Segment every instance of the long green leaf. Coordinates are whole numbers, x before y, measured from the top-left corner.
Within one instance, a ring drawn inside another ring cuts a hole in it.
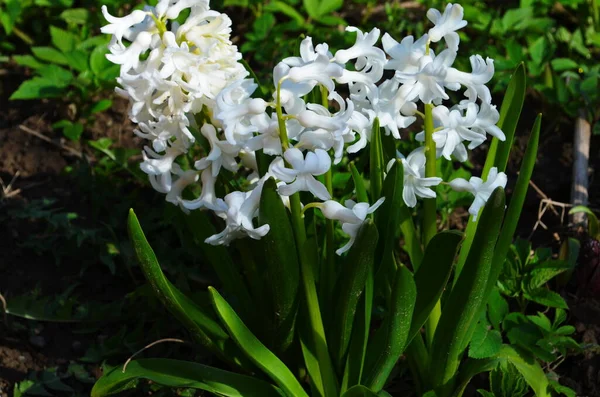
[[[261,197],[258,221],[260,225],[270,224],[270,231],[262,238],[261,243],[264,250],[264,256],[267,286],[270,290],[270,300],[272,304],[270,314],[272,325],[271,339],[270,344],[278,352],[284,352],[292,343],[294,331],[294,326],[298,305],[300,278],[300,271],[293,230],[286,209],[280,196],[277,192],[276,182],[271,178],[264,183]]]
[[[330,347],[337,370],[341,372],[350,341],[354,318],[359,300],[364,290],[368,274],[372,271],[376,248],[378,243],[378,230],[372,220],[368,219],[361,227],[357,237],[346,258],[346,262],[336,290],[336,299],[332,338],[330,340]]]
[[[225,291],[230,295],[237,297],[233,307],[239,308],[244,319],[248,319],[253,316],[255,309],[251,296],[239,270],[232,259],[230,254],[224,246],[216,246],[204,243],[207,238],[216,233],[216,230],[204,211],[193,211],[189,214],[184,214],[179,211],[180,215],[184,220],[194,239],[196,245],[202,256],[203,260],[209,263],[222,284]]]
[[[223,328],[198,306],[188,299],[169,282],[161,270],[160,265],[142,230],[134,211],[130,209],[128,220],[128,229],[133,246],[145,276],[162,303],[192,334],[197,341],[226,360],[232,360],[238,363],[242,363],[243,359],[233,352],[229,337]]]
[[[317,357],[317,352],[315,344],[315,339],[310,324],[310,315],[306,306],[306,302],[301,301],[298,316],[298,322],[297,327],[302,353],[311,384],[314,397],[325,397],[325,387],[323,381],[321,366]]]
[[[421,265],[415,273],[414,278],[418,293],[411,324],[411,328],[409,336],[409,342],[417,334],[427,319],[431,311],[440,298],[445,288],[450,276],[458,247],[462,239],[462,234],[451,231],[445,231],[434,236],[427,248]]]
[[[501,173],[505,171],[515,134],[516,129],[521,113],[525,97],[526,87],[526,73],[524,64],[522,62],[514,72],[512,76],[504,96],[500,111],[500,118],[497,125],[505,134],[506,140],[502,142],[494,138],[488,152],[488,158],[492,161],[486,161],[484,168],[483,175],[486,176],[491,168],[495,166]]]
[[[402,207],[406,207],[402,196],[404,175],[403,166],[401,162],[396,160],[387,174],[383,186],[382,195],[386,199],[375,214],[375,218],[378,229],[381,235],[377,247],[377,253],[376,258],[378,263],[387,258],[393,258],[393,250],[397,243],[396,233],[401,215],[400,210]],[[383,263],[382,266],[387,266]]]
[[[383,325],[384,331],[379,335],[385,339],[383,343],[374,342],[373,350],[369,349],[367,358],[372,360],[372,365],[367,365],[368,369],[363,384],[373,391],[379,392],[383,387],[394,367],[407,345],[417,293],[416,286],[411,272],[402,265],[397,271],[392,294],[391,305]]]
[[[116,367],[105,373],[95,384],[91,393],[91,397],[101,397],[115,394],[134,387],[137,379],[146,379],[164,386],[183,388],[193,388],[207,391],[221,396],[236,397],[280,397],[284,394],[276,387],[264,381],[250,377],[196,363],[170,359],[142,359],[129,362],[124,373],[121,367]]]
[[[361,298],[355,318],[350,345],[347,357],[341,389],[342,394],[349,387],[360,384],[362,378],[369,336],[371,320],[374,290],[373,270],[372,268],[367,276],[365,286],[365,290]]]
[[[350,162],[349,167],[353,180],[356,192],[357,198],[359,202],[369,202],[367,193],[362,175],[358,171],[354,162]]]
[[[541,125],[541,115],[537,115],[522,162],[519,175],[506,214],[504,223],[495,250],[492,267],[486,291],[486,296],[488,296],[495,285],[502,269],[519,220],[535,164],[537,155]]]
[[[380,124],[378,119],[376,118],[373,124],[370,145],[370,160],[369,164],[370,170],[370,180],[371,200],[374,202],[381,197],[382,188],[384,177],[384,158],[382,145]]]
[[[470,329],[472,324],[478,320],[481,303],[487,301],[484,297],[492,263],[495,245],[503,217],[505,202],[504,190],[498,187],[490,197],[482,213],[473,244],[470,249],[464,269],[452,290],[447,300],[435,334],[431,350],[430,374],[433,388],[442,396],[446,396],[452,390],[461,355],[466,347],[465,335]]]
[[[349,389],[343,394],[342,393],[342,397],[376,397],[379,395],[377,394],[366,387],[361,385],[357,385]]]
[[[486,179],[490,169],[497,166],[498,171],[505,171],[508,159],[512,146],[516,129],[523,105],[526,89],[526,72],[524,64],[522,62],[517,68],[513,74],[503,100],[500,111],[500,119],[497,125],[504,132],[506,139],[503,143],[496,138],[493,138],[489,149],[481,178]],[[467,258],[466,258],[473,240],[479,219],[475,220],[470,217],[465,234],[465,239],[456,266],[455,274],[460,274]]]
[[[223,297],[218,293],[216,289],[209,287],[209,291],[216,311],[224,325],[241,350],[245,352],[250,360],[274,380],[281,389],[290,397],[309,397],[291,371],[286,367],[284,363],[261,343],[250,331]]]

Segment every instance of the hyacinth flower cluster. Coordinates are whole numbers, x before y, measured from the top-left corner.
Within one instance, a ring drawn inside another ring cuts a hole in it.
[[[226,15],[210,9],[208,0],[160,0],[155,7],[147,7],[120,18],[112,16],[103,8],[108,24],[101,31],[113,35],[108,59],[121,66],[118,91],[131,102],[130,119],[138,125],[134,133],[150,142],[144,149],[141,166],[155,189],[184,211],[210,210],[225,221],[225,230],[206,239],[206,243],[227,245],[236,238],[250,237],[257,240],[269,233],[269,225],[255,226],[262,189],[266,179],[275,178],[282,201],[294,212],[310,207],[319,208],[325,218],[340,222],[350,241],[336,252],[341,254],[350,248],[362,223],[386,198],[373,198],[374,203],[348,201],[342,204],[334,200],[330,186],[320,180],[348,155],[355,155],[368,147],[375,122],[397,141],[407,136],[407,127],[424,125],[415,138],[425,144],[410,153],[396,155],[404,168],[403,200],[409,208],[417,206],[418,200],[436,198],[435,186],[447,182],[454,190],[472,192],[474,200],[469,210],[474,220],[495,188],[507,185],[506,175],[492,167],[485,181],[477,177],[444,181],[435,174],[436,159],[465,162],[469,151],[484,143],[489,135],[504,141],[504,134],[496,125],[500,116],[486,85],[494,75],[494,61],[476,54],[470,57],[471,71],[462,71],[453,67],[460,45],[459,30],[467,25],[460,4],[449,4],[443,12],[431,8],[426,15],[434,26],[418,40],[411,35],[398,40],[376,28],[367,33],[351,26],[345,30],[356,39],[350,48],[332,49],[325,42],[315,45],[309,36],[300,43],[300,56],[285,58],[273,68],[272,96],[258,96],[258,82],[251,78],[241,62],[241,55],[231,41],[231,21]],[[224,171],[245,176],[248,188],[218,197],[216,185]],[[183,169],[177,158],[199,153],[191,169]],[[196,198],[184,198],[184,190],[191,185],[201,185],[201,194]],[[298,192],[309,192],[314,200],[300,203]],[[263,173],[259,171],[260,158],[270,160]],[[181,25],[175,20],[185,11],[190,14]],[[310,102],[315,90],[321,94],[319,103]],[[449,92],[463,99],[451,104]]]

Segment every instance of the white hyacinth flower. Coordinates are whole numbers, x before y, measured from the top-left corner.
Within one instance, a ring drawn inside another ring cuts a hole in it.
[[[375,28],[366,34],[355,27],[347,27],[345,31],[352,32],[356,32],[356,43],[350,48],[337,51],[334,58],[335,61],[341,64],[345,64],[351,60],[356,60],[354,67],[354,72],[343,68],[342,75],[335,80],[342,84],[358,83],[369,84],[375,84],[381,79],[386,61],[386,57],[384,51],[374,46],[380,37],[380,30]]]
[[[109,14],[106,5],[104,5],[100,8],[104,17],[109,23],[101,28],[101,33],[113,35],[117,42],[122,44],[122,39],[134,25],[142,23],[146,18],[150,19],[149,13],[141,10],[135,10],[130,14],[124,17],[115,17]]]
[[[268,224],[255,228],[253,224],[253,219],[257,214],[264,181],[256,186],[253,190],[248,192],[234,191],[225,196],[224,200],[227,208],[221,215],[225,219],[226,225],[225,230],[206,239],[205,242],[212,245],[229,245],[232,240],[248,236],[257,240],[264,236],[269,232],[270,228]]]
[[[460,84],[447,78],[448,73],[456,57],[456,52],[446,49],[436,56],[433,52],[420,58],[418,70],[414,72],[404,72],[396,70],[395,78],[407,88],[406,100],[411,101],[417,98],[424,103],[438,103],[449,98],[445,91],[445,87],[454,91],[460,89]]]
[[[314,205],[321,210],[326,219],[341,221],[342,225],[342,229],[350,238],[347,244],[336,251],[336,255],[340,255],[349,250],[353,244],[360,228],[366,219],[367,215],[372,213],[379,208],[386,198],[382,197],[371,206],[365,202],[357,203],[352,200],[345,200],[345,207],[336,201],[330,200]]]
[[[236,158],[239,154],[241,148],[237,145],[233,145],[227,141],[221,140],[217,137],[217,132],[214,126],[210,124],[204,124],[201,129],[201,133],[208,141],[211,147],[211,150],[207,157],[201,159],[195,162],[194,167],[198,170],[203,170],[209,167],[211,168],[212,175],[216,177],[219,173],[222,166],[227,170],[235,173],[239,167]]]
[[[449,49],[456,52],[458,49],[460,39],[456,31],[466,26],[468,22],[463,20],[464,11],[462,6],[458,4],[448,4],[442,15],[437,9],[429,9],[427,13],[428,18],[435,26],[429,30],[428,34],[430,42],[439,42],[443,37]]]
[[[385,69],[399,71],[405,73],[415,73],[419,71],[420,67],[420,59],[426,54],[426,45],[429,37],[426,34],[416,41],[414,41],[414,36],[408,36],[402,39],[400,44],[387,33],[382,38],[382,42],[384,50],[391,57],[385,65]]]
[[[359,110],[367,115],[372,121],[376,116],[379,120],[380,126],[384,128],[388,134],[390,133],[397,139],[401,139],[400,133],[400,129],[406,128],[412,124],[416,119],[414,115],[417,108],[416,104],[407,99],[411,87],[406,85],[402,86],[395,79],[385,81],[373,90],[368,89],[360,90],[363,86],[358,84],[352,87],[351,93],[351,97]]]
[[[430,187],[436,186],[443,181],[438,177],[425,177],[425,170],[426,158],[424,152],[424,148],[420,147],[411,152],[406,158],[401,159],[404,171],[404,180],[403,197],[404,201],[408,207],[415,207],[417,203],[417,197],[426,198],[435,198],[436,194]]]
[[[503,141],[505,140],[505,134],[495,125],[499,119],[499,115],[494,106],[484,103],[480,109],[476,103],[464,101],[461,105],[449,109],[444,106],[438,106],[434,108],[432,113],[438,129],[433,134],[433,138],[436,144],[437,153],[437,157],[443,157],[450,161],[452,155],[458,160],[462,162],[466,161],[468,157],[466,148],[463,142],[470,141],[468,148],[472,150],[484,142],[487,139],[486,132]],[[422,142],[425,138],[424,132],[421,132],[415,136],[417,140]],[[467,111],[463,116],[463,110]]]
[[[320,44],[313,48],[312,37],[307,37],[302,42],[300,48],[301,57],[292,57],[284,59],[283,63],[291,67],[285,76],[285,78],[290,80],[295,83],[305,83],[309,85],[311,90],[318,84],[325,86],[329,92],[334,91],[335,86],[333,79],[341,77],[343,72],[343,67],[332,61],[333,57],[326,44]],[[276,85],[281,81],[277,80]]]
[[[486,103],[491,103],[492,98],[489,88],[485,86],[492,78],[495,72],[494,61],[489,58],[483,59],[480,55],[475,55],[470,57],[472,72],[470,73],[460,71],[454,68],[450,68],[447,70],[446,81],[450,84],[459,84],[466,87],[465,95],[470,101],[475,102],[479,98]]]
[[[192,200],[179,199],[179,204],[183,209],[188,211],[191,210],[201,209],[205,208],[216,212],[220,214],[227,212],[227,206],[224,201],[216,196],[215,191],[216,176],[213,176],[212,171],[208,168],[201,172],[202,191],[199,198]]]
[[[323,174],[329,170],[331,166],[331,159],[325,150],[317,149],[313,152],[306,152],[306,158],[298,148],[291,148],[285,151],[284,156],[285,160],[292,166],[292,169],[285,167],[283,160],[280,156],[272,162],[269,168],[269,172],[287,184],[279,186],[278,190],[281,195],[288,196],[300,191],[308,191],[317,197],[322,200],[329,200],[331,197],[325,186],[314,177]]]
[[[507,175],[503,172],[498,172],[498,168],[494,167],[489,170],[487,178],[485,182],[479,177],[471,177],[468,181],[462,178],[457,178],[448,183],[455,191],[466,191],[471,193],[476,197],[468,210],[475,221],[480,210],[485,204],[495,189],[499,187],[505,188],[507,183]]]
[[[354,135],[349,126],[348,122],[354,111],[354,104],[350,99],[345,103],[342,98],[335,92],[332,94],[338,103],[340,108],[339,112],[331,114],[329,110],[322,105],[314,104],[307,104],[307,109],[302,111],[297,115],[297,119],[300,125],[305,128],[298,138],[298,147],[312,150],[317,149],[327,150],[334,148],[334,164],[338,164],[342,160],[344,144],[354,140]]]

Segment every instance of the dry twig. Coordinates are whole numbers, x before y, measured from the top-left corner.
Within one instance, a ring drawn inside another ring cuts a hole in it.
[[[161,339],[153,342],[147,345],[135,353],[127,359],[123,366],[122,372],[125,373],[127,365],[138,355],[144,351],[158,344],[168,342],[182,343],[186,343],[186,341],[180,339],[170,338],[164,338],[166,339]]]
[[[61,143],[58,143],[49,138],[41,133],[21,124],[19,125],[19,129],[40,139],[41,139],[50,144],[66,151],[79,158],[83,158],[83,154],[79,151],[75,149]]]
[[[2,198],[9,198],[13,196],[18,195],[21,191],[21,189],[17,189],[13,190],[12,188],[14,183],[20,175],[20,171],[17,171],[13,177],[8,185],[5,185],[1,177],[0,180],[0,187],[2,187]]]

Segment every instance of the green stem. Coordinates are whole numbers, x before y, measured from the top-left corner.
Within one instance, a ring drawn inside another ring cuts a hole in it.
[[[425,173],[425,177],[436,177],[436,145],[433,139],[434,127],[432,109],[433,111],[433,104],[425,104],[425,118],[424,122],[425,140],[425,154],[426,158]],[[423,237],[423,244],[425,249],[429,242],[437,232],[437,217],[436,198],[424,200]],[[439,300],[434,307],[425,325],[427,345],[431,346],[434,334],[441,315],[441,306]],[[431,188],[435,193],[435,186]]]
[[[300,268],[302,281],[302,285],[308,311],[309,323],[314,346],[316,350],[316,357],[318,361],[324,388],[325,397],[338,397],[338,386],[332,362],[327,345],[318,297],[316,287],[314,270],[309,258],[306,248],[306,231],[302,211],[300,197],[299,193],[294,193],[290,198],[291,217],[300,264]],[[278,81],[276,100],[276,111],[278,119],[279,130],[282,146],[284,153],[289,147],[289,141],[282,109],[280,95],[282,80]]]

